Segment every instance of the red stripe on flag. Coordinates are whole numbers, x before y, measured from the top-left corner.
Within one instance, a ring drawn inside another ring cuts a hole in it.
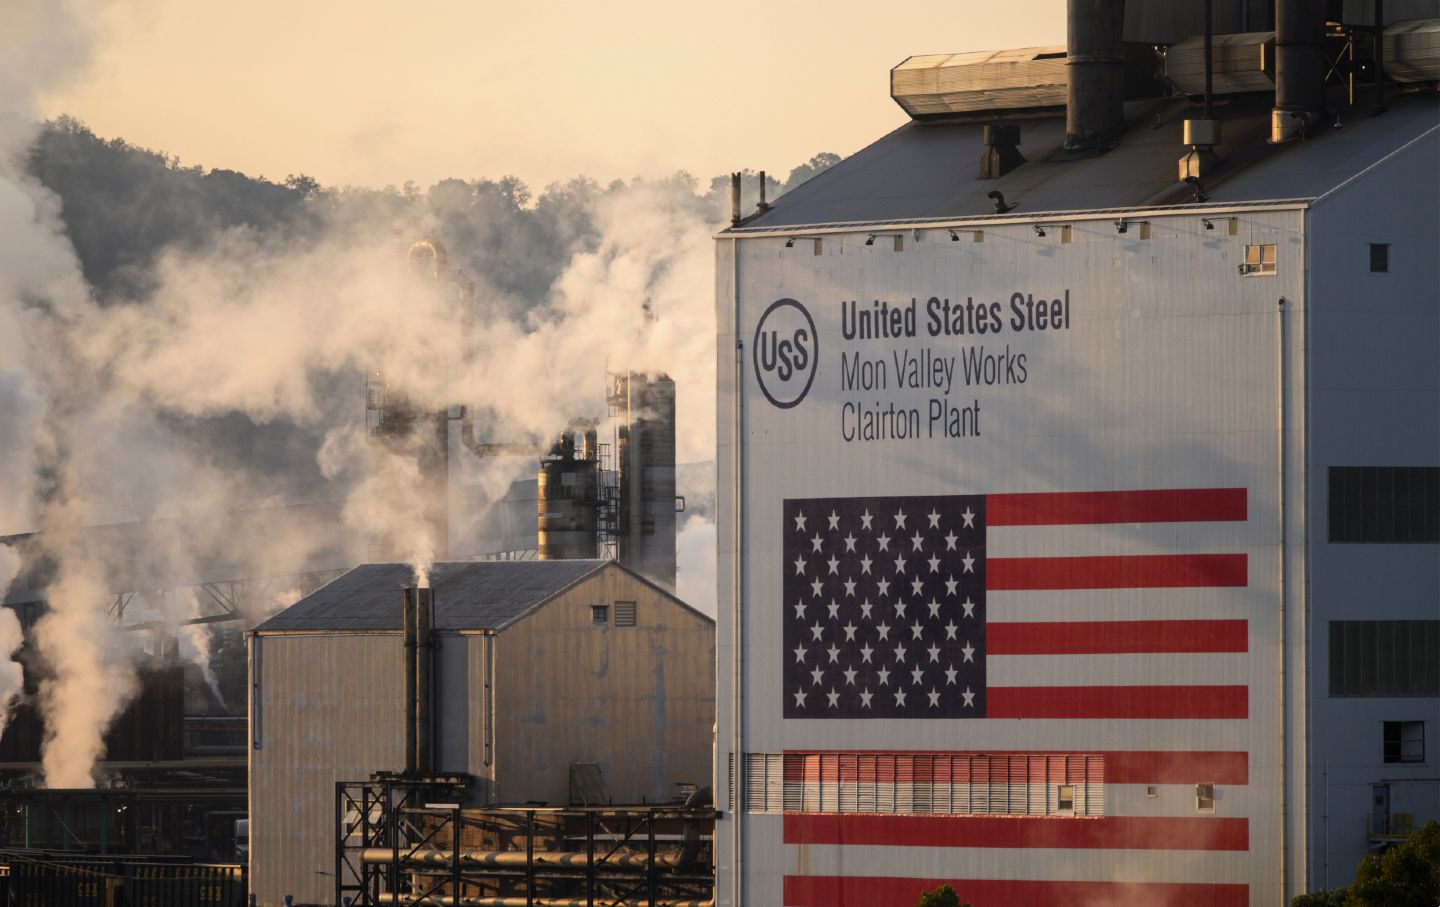
[[[1105,781],[1112,784],[1189,784],[1205,782],[1227,785],[1248,785],[1248,753],[1241,751],[1095,751],[1091,752],[1023,750],[946,751],[890,750],[786,750],[784,755],[835,754],[878,756],[886,755],[977,756],[1097,756],[1103,758]]]
[[[1105,760],[1106,782],[1114,784],[1190,784],[1204,782],[1231,785],[1248,785],[1248,753],[1231,751],[1196,752],[1192,751],[1111,751],[1101,753]]]
[[[1248,851],[1248,819],[1242,818],[1112,816],[1099,818],[890,815],[886,814],[786,814],[783,818],[784,844],[923,847],[1186,850],[1203,851]]]
[[[987,496],[985,521],[988,526],[1055,525],[1169,522],[1245,521],[1247,517],[1247,492],[1245,488],[1214,488],[1062,493],[991,494]]]
[[[1188,883],[1018,880],[986,879],[962,880],[840,876],[784,876],[784,907],[914,907],[922,893],[948,883],[955,889],[961,900],[977,907],[1048,907],[1059,904],[1069,907],[1112,907],[1117,904],[1132,904],[1150,907],[1249,907],[1249,885],[1232,883]]]
[[[985,564],[987,590],[996,591],[1141,588],[1240,587],[1247,585],[1247,556],[1243,554],[1202,554],[1198,555],[1147,555],[1058,557],[988,558]]]
[[[992,687],[987,690],[986,718],[1191,719],[1244,719],[1248,717],[1248,688],[1242,685],[1232,686],[1126,686]]]
[[[1132,653],[1208,653],[1248,651],[1248,625],[1246,620],[1134,620],[1126,621],[1052,622],[991,622],[986,625],[986,655],[1034,655]]]

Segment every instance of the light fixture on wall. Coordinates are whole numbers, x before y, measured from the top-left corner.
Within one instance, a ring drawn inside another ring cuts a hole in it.
[[[978,243],[984,242],[984,229],[956,228],[949,228],[948,231],[951,241],[956,242],[960,241],[960,233],[969,233],[973,235],[973,242]]]

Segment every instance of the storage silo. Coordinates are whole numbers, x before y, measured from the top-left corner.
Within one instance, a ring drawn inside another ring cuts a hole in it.
[[[598,529],[599,507],[597,431],[593,428],[582,431],[566,431],[553,447],[550,454],[541,461],[538,477],[538,560],[591,559],[598,557]]]

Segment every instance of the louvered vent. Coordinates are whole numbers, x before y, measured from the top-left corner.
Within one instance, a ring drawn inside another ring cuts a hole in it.
[[[1067,93],[1066,48],[1062,46],[919,56],[910,57],[891,70],[891,96],[913,118],[978,112],[1065,106]]]
[[[1274,92],[1275,50],[1275,32],[1263,32],[1217,35],[1213,37],[1213,93]],[[1166,78],[1180,91],[1192,97],[1204,94],[1204,37],[1192,37],[1173,45],[1166,54]]]
[[[1440,81],[1440,19],[1424,19],[1399,22],[1387,27],[1384,34],[1384,61],[1385,75],[1398,82],[1408,83]]]

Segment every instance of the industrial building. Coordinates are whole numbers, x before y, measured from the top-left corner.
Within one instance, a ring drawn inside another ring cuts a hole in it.
[[[744,215],[716,237],[720,488],[736,492],[720,501],[717,776],[717,903],[725,907],[912,907],[919,893],[946,882],[975,907],[1043,904],[1278,905],[1305,891],[1348,884],[1360,859],[1440,814],[1440,556],[1440,219],[1439,21],[1405,3],[1217,3],[1212,29],[1198,15],[1211,4],[1070,2],[1067,46],[908,58],[891,71],[891,94],[911,120],[797,189]]]
[[[381,771],[416,780],[445,776],[456,807],[672,803],[711,779],[714,712],[714,622],[634,571],[612,560],[569,560],[436,563],[429,589],[411,590],[408,612],[401,591],[413,582],[413,568],[396,563],[359,566],[256,627],[251,636],[250,781],[252,891],[264,907],[292,894],[297,904],[331,903],[335,895],[337,782],[365,782]],[[422,622],[407,631],[407,612]]]

